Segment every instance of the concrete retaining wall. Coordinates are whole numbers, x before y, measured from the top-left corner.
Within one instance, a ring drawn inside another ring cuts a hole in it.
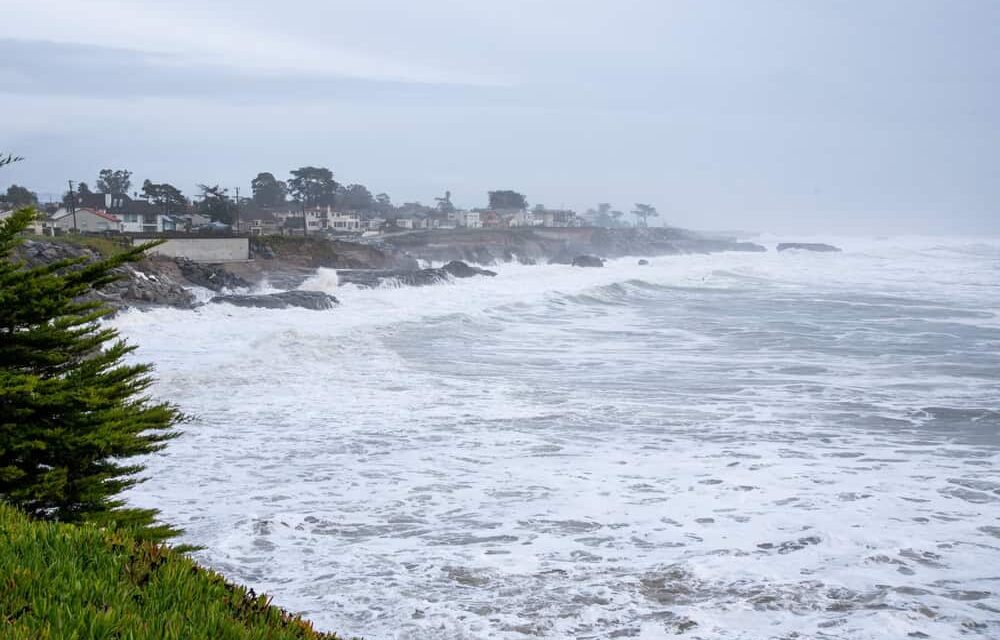
[[[151,252],[173,257],[180,257],[189,259],[196,262],[213,263],[247,261],[249,257],[249,239],[244,237],[234,238],[170,238],[163,244],[154,248]]]

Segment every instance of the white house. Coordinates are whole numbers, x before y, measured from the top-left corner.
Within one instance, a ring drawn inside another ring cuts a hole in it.
[[[394,226],[398,228],[405,229],[414,229],[414,220],[411,218],[397,218],[394,222]]]
[[[480,213],[477,211],[460,211],[456,213],[458,226],[468,228],[475,229],[482,228],[482,223],[480,217]]]
[[[65,208],[61,208],[49,218],[48,226],[54,228],[68,231],[74,229],[84,232],[98,232],[121,231],[122,225],[118,218],[106,212],[88,208],[82,208],[76,209],[75,214]]]
[[[306,227],[309,233],[313,233],[321,231],[326,228],[327,214],[327,210],[321,209],[309,209],[304,212],[305,214]]]
[[[167,215],[160,213],[146,213],[124,212],[120,214],[121,218],[121,231],[128,233],[159,233],[174,230],[176,225],[174,219]]]
[[[534,214],[525,210],[520,210],[513,213],[509,220],[509,227],[522,227],[541,226],[543,220],[536,220]]]
[[[362,223],[359,215],[354,213],[334,212],[330,212],[327,219],[327,228],[336,233],[353,233],[360,232],[362,228]]]

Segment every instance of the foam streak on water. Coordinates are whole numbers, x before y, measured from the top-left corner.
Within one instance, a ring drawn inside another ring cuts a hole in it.
[[[624,259],[600,268],[500,266],[500,276],[423,288],[335,289],[342,306],[329,312],[250,310],[214,304],[192,312],[169,310],[123,314],[114,322],[158,367],[157,393],[193,416],[182,437],[148,462],[151,479],[129,495],[134,504],[160,507],[166,519],[187,529],[184,541],[205,546],[199,558],[333,630],[375,638],[659,638],[678,633],[691,638],[936,638],[1000,636],[1000,242],[911,241],[853,244],[842,254],[734,254],[658,258],[647,268]],[[337,286],[333,274],[319,274],[324,286]]]

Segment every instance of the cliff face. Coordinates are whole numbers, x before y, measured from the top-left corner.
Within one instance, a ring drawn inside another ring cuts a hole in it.
[[[629,256],[648,256],[727,251],[765,251],[763,246],[720,239],[712,239],[677,228],[621,229],[583,228],[516,228],[512,229],[442,230],[416,232],[387,236],[384,242],[395,249],[419,259],[445,262],[455,260],[486,265],[516,260],[528,263],[538,263],[550,260],[570,260],[577,255],[594,254],[608,259]]]
[[[190,283],[183,278],[176,260],[167,258],[150,257],[136,263],[124,265],[115,270],[121,278],[87,297],[102,301],[117,309],[133,306],[169,306],[181,308],[193,308],[196,303],[194,295],[184,287]],[[18,248],[16,255],[30,267],[34,267],[69,259],[82,259],[87,262],[99,260],[103,257],[99,251],[90,247],[71,243],[28,239]]]
[[[151,255],[136,263],[124,265],[117,270],[121,279],[107,285],[91,296],[115,308],[167,306],[182,308],[192,308],[198,305],[195,295],[187,287],[198,286],[217,292],[250,287],[265,279],[280,288],[294,288],[321,267],[349,269],[417,270],[417,260],[396,252],[360,244],[314,238],[268,238],[253,241],[254,261],[220,264],[203,264],[180,258]],[[104,254],[121,249],[110,242],[90,239],[86,238],[26,239],[17,251],[18,257],[32,267],[68,259],[99,260]]]

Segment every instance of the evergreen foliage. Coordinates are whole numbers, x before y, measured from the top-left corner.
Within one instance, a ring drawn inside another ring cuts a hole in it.
[[[151,384],[150,365],[126,363],[126,357],[136,349],[118,338],[117,332],[96,322],[110,311],[100,303],[81,298],[115,279],[114,268],[139,258],[151,243],[87,265],[81,259],[65,260],[30,269],[14,260],[12,255],[22,232],[38,213],[34,208],[23,208],[0,223],[0,498],[34,517],[72,523],[87,522],[133,526],[140,539],[161,540],[177,534],[175,530],[155,522],[156,510],[126,507],[118,494],[140,481],[141,466],[128,459],[160,450],[175,433],[171,429],[181,415],[170,405],[152,402],[144,393]]]

